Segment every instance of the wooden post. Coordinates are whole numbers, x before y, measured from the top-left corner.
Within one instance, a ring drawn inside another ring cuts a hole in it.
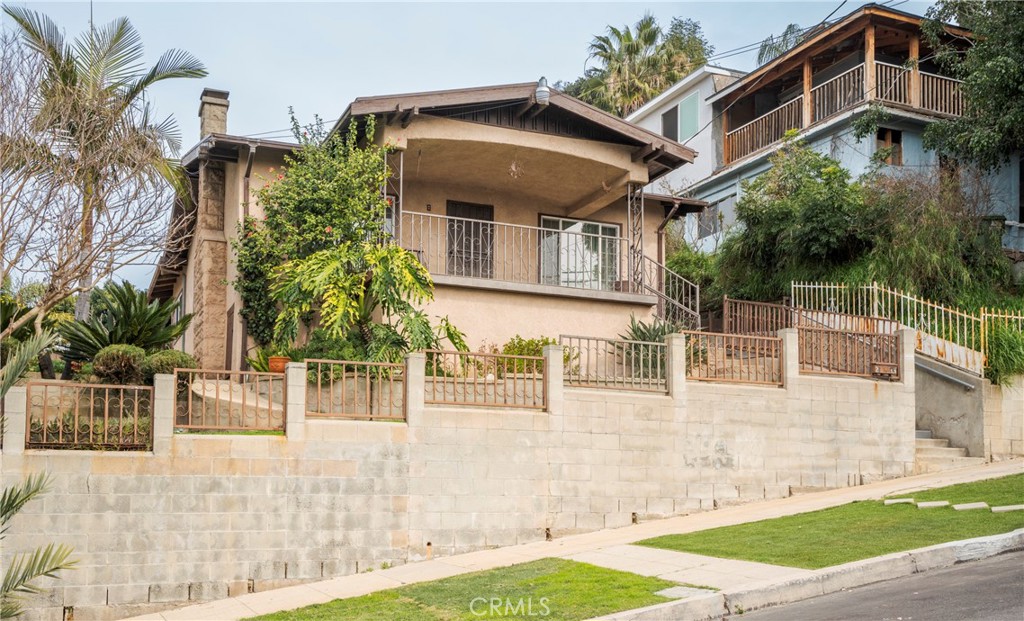
[[[920,35],[916,33],[911,36],[909,43],[909,52],[908,56],[912,63],[909,82],[909,103],[913,108],[921,108],[921,83],[919,62],[920,58]]]
[[[728,135],[729,129],[729,113],[727,109],[721,116],[722,125],[723,165],[729,164],[731,160],[731,143]]]
[[[865,29],[865,77],[864,100],[867,101],[877,98],[879,94],[876,91],[875,39],[875,28],[874,24],[868,24]]]
[[[812,81],[812,66],[810,56],[804,59],[803,68],[803,122],[802,127],[806,128],[813,123]]]

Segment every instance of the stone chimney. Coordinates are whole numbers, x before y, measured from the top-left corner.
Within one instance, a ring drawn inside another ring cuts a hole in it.
[[[202,92],[199,110],[200,126],[200,140],[213,133],[227,134],[227,113],[229,105],[229,91],[206,88]]]

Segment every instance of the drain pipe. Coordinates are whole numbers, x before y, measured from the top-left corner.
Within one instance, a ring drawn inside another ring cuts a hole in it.
[[[243,178],[243,194],[244,198],[243,203],[244,213],[243,211],[244,218],[248,218],[250,214],[249,212],[250,192],[250,177],[256,151],[257,147],[257,143],[248,142],[248,153],[246,166]]]

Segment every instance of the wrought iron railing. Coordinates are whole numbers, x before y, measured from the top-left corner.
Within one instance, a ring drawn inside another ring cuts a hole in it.
[[[394,421],[405,419],[405,364],[321,360],[307,360],[306,417],[317,418]]]
[[[658,299],[658,316],[680,327],[695,329],[700,328],[700,291],[699,286],[691,282],[662,264],[644,255],[644,288]]]
[[[667,349],[665,343],[581,336],[561,335],[559,341],[564,349],[564,382],[569,386],[616,389],[653,392],[667,392]]]
[[[404,212],[399,233],[399,244],[414,253],[432,275],[485,279],[507,282],[609,291],[631,291],[628,257],[629,241],[623,237],[443,216],[428,213]]]
[[[804,327],[799,327],[798,331],[799,349],[799,366],[801,373],[871,377],[884,376],[897,381],[901,375],[901,347],[898,335]]]
[[[783,351],[781,338],[691,331],[683,331],[686,338],[686,371],[688,379],[713,382],[743,383],[781,386],[783,382]]]
[[[26,382],[27,415],[26,434],[26,448],[121,450],[151,450],[153,433],[153,387],[74,383],[42,380]]]
[[[284,374],[215,370],[175,369],[174,427],[183,430],[266,431],[279,431],[284,429],[285,421],[286,385]]]
[[[487,407],[546,409],[545,370],[545,361],[543,357],[433,350],[427,350],[426,355],[426,367],[424,393],[424,402],[428,404],[455,405],[473,405]]]

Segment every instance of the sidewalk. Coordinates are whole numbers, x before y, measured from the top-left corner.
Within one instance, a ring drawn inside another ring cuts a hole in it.
[[[358,596],[407,584],[425,582],[461,574],[554,557],[569,558],[647,575],[658,575],[673,581],[729,589],[775,581],[782,583],[800,579],[806,570],[634,547],[629,544],[648,538],[757,521],[832,507],[860,500],[878,499],[887,495],[999,477],[1024,472],[1024,461],[1012,460],[951,471],[913,476],[870,484],[738,506],[557,539],[469,553],[399,566],[371,573],[358,574],[215,601],[132,618],[138,620],[228,621],[350,597]]]

